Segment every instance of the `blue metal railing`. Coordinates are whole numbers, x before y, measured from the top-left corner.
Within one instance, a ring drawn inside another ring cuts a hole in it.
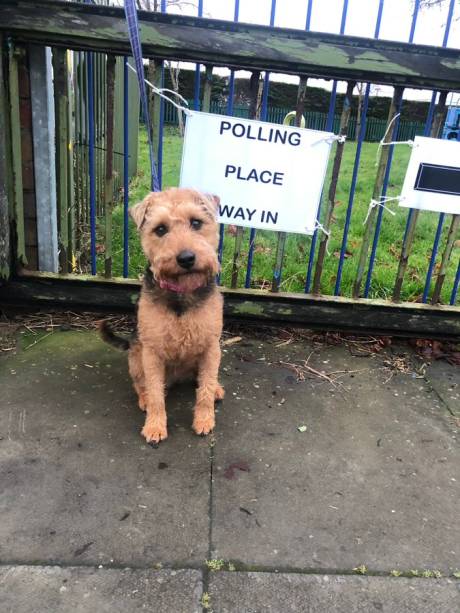
[[[256,233],[256,229],[252,228],[250,230],[246,275],[245,278],[245,287],[246,289],[250,288],[254,253]],[[263,121],[267,121],[268,109],[268,103],[269,83],[270,77],[269,72],[265,72],[264,80],[260,119]],[[269,27],[274,27],[275,23],[276,7],[276,0],[272,0],[271,4],[270,19]]]
[[[370,92],[370,83],[367,83],[364,96],[362,110],[360,131],[358,135],[357,145],[351,183],[347,210],[339,258],[338,270],[334,292],[335,295],[340,295],[340,290],[344,260],[345,258],[354,200],[362,148],[365,137],[368,107]],[[380,31],[382,17],[384,4],[384,0],[379,0],[376,22],[374,33],[374,38],[378,39]]]
[[[318,230],[315,228],[311,242],[304,292],[309,293],[311,286],[313,271],[313,266],[318,236]],[[335,107],[337,84],[337,81],[334,81],[332,89],[326,126],[326,131],[331,131],[333,126],[334,113]],[[340,34],[344,34],[345,30],[348,7],[348,0],[344,0],[342,11],[340,30]],[[307,11],[307,21],[306,26],[307,32],[310,28],[311,10]],[[322,199],[322,195],[321,197],[316,218],[320,221]]]
[[[367,298],[369,294],[376,254],[379,241],[382,223],[384,209],[381,205],[378,211],[376,224],[367,273],[363,297]],[[389,145],[389,154],[384,177],[380,198],[384,200],[386,196],[389,182],[394,151],[394,145]],[[421,1],[417,0],[414,9],[409,36],[408,42],[412,44],[414,36]],[[400,115],[403,101],[401,96],[401,100],[396,111],[397,115],[393,128],[391,141],[397,140],[400,123]]]
[[[338,258],[337,273],[333,282],[333,293],[339,296],[342,292],[343,277],[352,222],[364,142],[368,140],[380,140],[386,128],[386,122],[369,117],[371,84],[365,83],[359,126],[357,120],[352,117],[349,123],[348,140],[356,139],[356,147]],[[96,210],[94,186],[95,177],[94,140],[94,115],[93,66],[88,58],[88,100],[89,146],[88,150],[91,245],[91,272],[96,275]],[[398,117],[393,126],[391,140],[408,140],[421,133],[429,135],[434,116],[438,92],[433,91],[424,129],[420,123],[403,121]],[[327,114],[305,112],[307,127],[337,132],[341,117],[334,112],[337,102],[337,81],[333,81]],[[363,294],[365,298],[371,294],[373,276],[376,265],[380,239],[384,222],[384,209],[378,207]],[[267,70],[264,76],[260,113],[261,121],[281,122],[289,110],[269,106],[270,74]],[[225,109],[220,103],[212,101],[210,111],[239,116],[247,116],[248,108],[235,104],[235,70],[231,69],[228,84],[228,96]],[[445,214],[440,213],[423,292],[423,302],[428,300],[430,285],[443,232]],[[158,176],[160,187],[162,183],[163,157],[163,135],[165,123],[176,121],[174,112],[160,100],[160,113],[158,143]],[[308,249],[304,291],[310,293],[319,234],[315,230]],[[129,192],[125,177],[129,176],[125,169],[123,231],[123,275],[128,275],[128,248],[127,201]],[[250,228],[246,271],[244,282],[246,288],[251,287],[256,231]],[[390,181],[394,148],[390,145],[381,192],[381,198],[386,197]],[[196,64],[193,94],[193,108],[201,109],[200,96],[201,75],[200,64]],[[449,4],[442,46],[447,46],[454,14],[455,0],[449,0]],[[415,0],[410,27],[409,42],[413,42],[422,0]],[[378,0],[374,38],[379,38],[385,4],[385,0]],[[343,0],[339,33],[345,33],[350,4],[348,0]],[[314,12],[314,0],[306,0],[306,14],[305,29],[310,31]],[[460,270],[456,270],[455,282],[449,294],[451,305],[457,300]],[[219,239],[218,254],[222,263],[224,245],[224,224],[219,228]],[[276,0],[271,0],[270,11],[270,26],[274,27],[277,5]],[[240,0],[234,0],[234,22],[239,20]],[[414,212],[409,209],[404,234],[404,241]],[[127,134],[124,136],[124,154],[126,161],[129,155]],[[204,0],[198,0],[198,16],[203,17]],[[167,0],[161,0],[161,11],[166,12]],[[281,278],[283,267],[282,261],[277,274]],[[129,80],[125,75],[125,98]],[[162,67],[161,83],[164,83],[164,68]],[[322,213],[319,207],[318,220]]]
[[[440,213],[439,217],[429,264],[422,298],[423,303],[427,303],[431,282],[432,276],[436,260],[445,217],[445,213]],[[447,19],[445,29],[442,45],[442,47],[446,47],[448,42],[453,16],[455,4],[455,0],[450,0]]]

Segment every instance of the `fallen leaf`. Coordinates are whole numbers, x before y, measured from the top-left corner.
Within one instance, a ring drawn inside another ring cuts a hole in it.
[[[244,339],[240,336],[235,336],[237,337],[232,337],[224,340],[222,343],[223,346],[227,346],[235,344],[243,340]]]

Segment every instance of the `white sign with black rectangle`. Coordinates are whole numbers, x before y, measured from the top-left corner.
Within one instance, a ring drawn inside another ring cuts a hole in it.
[[[313,234],[315,227],[332,142],[336,137],[331,133],[193,111],[187,117],[181,171],[180,186],[215,194],[220,198],[219,221],[227,224],[294,233]]]
[[[400,206],[451,214],[460,214],[460,143],[456,141],[437,139],[417,136],[414,140],[414,144],[406,173],[400,200]]]

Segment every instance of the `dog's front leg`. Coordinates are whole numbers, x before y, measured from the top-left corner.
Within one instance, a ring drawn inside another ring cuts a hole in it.
[[[165,366],[152,349],[144,345],[142,349],[142,358],[145,380],[147,402],[146,411],[146,420],[141,434],[146,438],[147,442],[153,442],[157,443],[167,438],[167,418],[165,408]]]
[[[194,413],[193,430],[200,435],[206,435],[213,430],[215,424],[214,409],[214,405],[217,389],[223,392],[218,383],[218,373],[221,357],[221,352],[218,339],[216,338],[209,347],[203,356],[198,367],[198,386],[196,394],[196,403]]]

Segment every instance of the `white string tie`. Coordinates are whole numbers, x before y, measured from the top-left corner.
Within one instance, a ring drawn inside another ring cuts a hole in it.
[[[390,197],[385,196],[380,198],[380,200],[371,199],[365,219],[363,223],[364,226],[367,222],[372,209],[378,206],[388,211],[393,216],[397,213],[385,205],[390,201],[400,201],[402,196]]]
[[[331,255],[328,248],[328,245],[331,234],[331,231],[326,229],[318,220],[315,220],[315,225],[314,229],[315,231],[319,230],[324,234],[325,234],[327,238],[326,241],[326,252],[329,257]]]
[[[400,113],[397,113],[388,124],[386,131],[382,139],[380,140],[376,154],[376,159],[375,166],[377,166],[380,153],[383,146],[400,145],[407,145],[412,147],[416,146],[413,140],[409,139],[405,141],[393,141],[385,142],[385,138],[386,138],[393,124],[400,115]]]
[[[341,144],[345,143],[347,137],[344,135],[329,135],[329,136],[322,138],[317,141],[313,142],[311,146],[314,146],[320,143],[325,142],[328,144],[332,144],[332,143],[337,141],[340,145]]]
[[[151,88],[153,92],[171,104],[179,110],[183,111],[187,115],[191,115],[192,113],[188,106],[188,102],[182,95],[175,91],[167,88],[159,88],[154,85],[146,79],[144,79],[145,83]],[[175,101],[163,92],[166,92],[175,96],[180,100],[187,106],[183,106]],[[137,75],[136,69],[129,64],[128,63],[128,67]]]

